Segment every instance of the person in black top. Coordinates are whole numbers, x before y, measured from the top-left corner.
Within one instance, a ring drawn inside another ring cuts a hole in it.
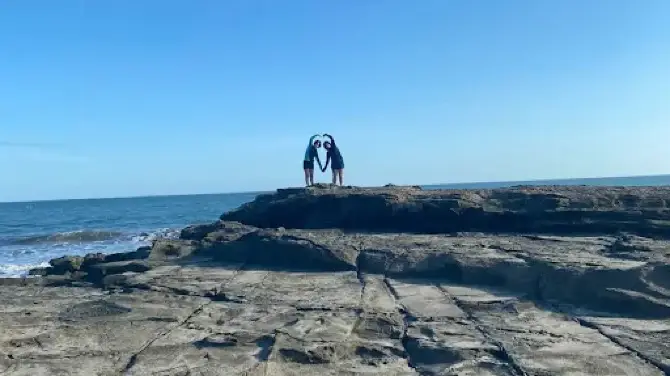
[[[329,161],[331,163],[332,177],[332,184],[337,184],[337,178],[339,178],[339,183],[341,187],[343,184],[343,177],[344,161],[341,153],[332,136],[328,134],[324,134],[323,137],[328,137],[331,141],[325,141],[323,145],[327,152],[327,157],[325,165],[322,169],[322,173],[327,169]]]

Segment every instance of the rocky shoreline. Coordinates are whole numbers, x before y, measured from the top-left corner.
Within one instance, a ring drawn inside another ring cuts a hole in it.
[[[183,228],[179,240],[159,240],[134,252],[54,259],[49,268],[31,271],[42,278],[0,280],[0,297],[3,310],[0,325],[0,375],[533,375],[670,375],[670,187],[519,187],[491,190],[425,190],[415,187],[364,188],[319,186],[278,190],[222,215],[219,221]]]

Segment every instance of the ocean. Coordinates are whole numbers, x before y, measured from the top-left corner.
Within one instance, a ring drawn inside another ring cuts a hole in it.
[[[233,209],[257,197],[257,193],[246,193],[97,199],[0,203],[0,277],[23,277],[32,267],[45,266],[50,259],[65,255],[83,255],[94,252],[110,253],[135,250],[138,246],[147,245],[156,237],[177,237],[181,228],[191,224],[214,222],[222,213]],[[469,183],[423,186],[427,189],[454,188],[494,188],[519,185],[657,186],[670,184],[670,175],[651,176],[530,181]]]

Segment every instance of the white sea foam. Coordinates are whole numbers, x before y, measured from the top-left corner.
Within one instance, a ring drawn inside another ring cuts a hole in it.
[[[165,228],[161,229],[158,229],[151,232],[146,232],[131,236],[131,241],[137,243],[147,243],[157,239],[175,239],[179,237],[180,231],[181,230],[169,228]]]
[[[27,276],[29,270],[40,267],[45,267],[49,266],[48,262],[44,262],[39,264],[0,264],[0,277],[17,278]]]
[[[141,246],[150,245],[152,241],[162,238],[178,238],[179,230],[171,228],[162,228],[138,233],[120,233],[117,237],[98,239],[91,236],[89,241],[72,241],[69,234],[77,234],[77,231],[71,231],[59,237],[59,233],[48,236],[50,241],[46,242],[39,241],[5,245],[0,247],[0,277],[25,277],[31,268],[48,266],[48,260],[65,255],[72,255],[83,256],[89,253],[112,253],[133,251]]]

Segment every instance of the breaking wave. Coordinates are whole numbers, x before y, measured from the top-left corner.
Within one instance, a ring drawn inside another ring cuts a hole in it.
[[[83,256],[89,253],[109,253],[135,251],[139,246],[150,245],[153,240],[166,238],[173,239],[179,236],[180,230],[168,228],[164,228],[143,232],[128,232],[87,230],[64,232],[42,235],[27,236],[18,238],[0,239],[0,278],[9,277],[25,277],[30,269],[47,266],[50,259],[66,255],[76,255]]]
[[[34,245],[64,243],[69,244],[78,243],[104,242],[113,240],[120,241],[143,242],[151,241],[160,238],[177,238],[180,231],[172,229],[159,229],[154,231],[132,234],[115,231],[81,230],[79,231],[61,232],[43,235],[36,235],[10,239],[4,243],[7,245]]]
[[[63,232],[44,235],[29,236],[12,240],[8,243],[11,245],[32,245],[52,243],[80,243],[101,241],[105,241],[115,239],[121,237],[124,233],[112,231],[99,231],[83,230],[81,231]]]
[[[10,278],[25,277],[29,271],[34,268],[50,266],[46,261],[41,263],[33,264],[0,264],[0,278]]]

